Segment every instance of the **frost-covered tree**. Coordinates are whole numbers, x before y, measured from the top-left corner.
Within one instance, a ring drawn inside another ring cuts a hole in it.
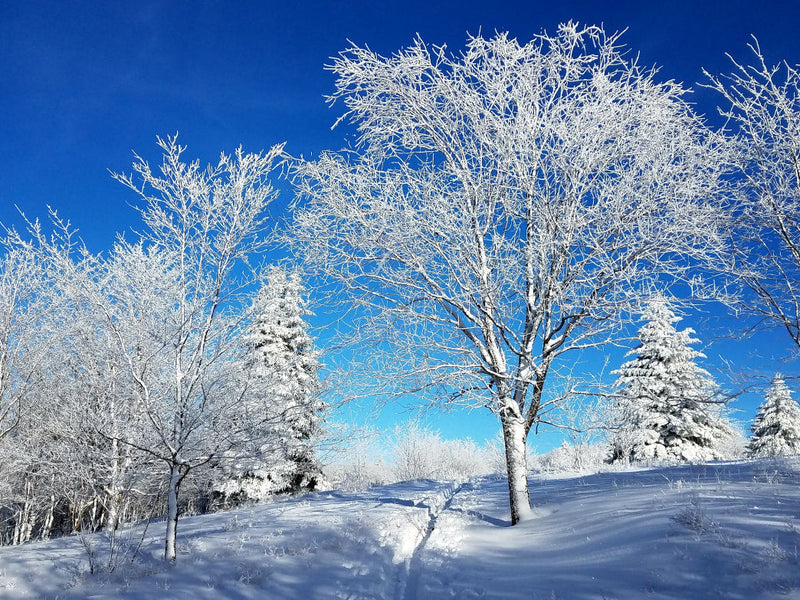
[[[58,266],[63,291],[77,303],[87,305],[112,346],[113,365],[121,370],[118,377],[105,376],[105,383],[124,382],[124,392],[118,396],[104,391],[95,398],[100,402],[121,401],[136,427],[109,421],[98,431],[104,439],[132,447],[161,465],[168,510],[165,543],[165,559],[175,561],[180,488],[190,474],[216,460],[232,459],[255,439],[267,436],[270,414],[257,382],[251,382],[237,359],[251,314],[246,309],[252,302],[253,291],[261,276],[251,265],[271,242],[266,233],[268,204],[276,196],[269,177],[283,146],[275,146],[266,153],[246,154],[239,148],[233,155],[221,154],[218,164],[202,168],[198,160],[187,164],[181,158],[185,149],[173,137],[157,140],[164,154],[157,170],[137,155],[133,175],[115,175],[116,179],[134,191],[141,200],[140,212],[143,223],[136,242],[119,241],[107,256],[94,256],[83,248],[71,253],[69,243],[53,243],[37,230],[32,231],[44,259]],[[68,224],[60,224],[60,240],[70,239]]]
[[[59,448],[49,464],[60,483],[60,495],[69,499],[77,515],[85,514],[88,518],[76,522],[83,532],[101,527],[113,535],[131,504],[148,501],[144,497],[154,470],[152,456],[122,441],[135,438],[144,443],[148,434],[142,423],[143,415],[135,400],[137,394],[114,330],[104,324],[104,315],[91,302],[74,303],[63,316],[58,362],[48,375],[51,387],[50,397],[59,406],[59,416],[47,424],[46,429]]]
[[[180,159],[185,150],[174,137],[158,140],[164,156],[158,172],[153,170],[147,161],[138,157],[133,167],[136,175],[114,175],[119,181],[137,193],[142,202],[140,213],[144,224],[139,245],[119,244],[120,265],[129,264],[134,277],[119,277],[117,302],[102,304],[109,308],[108,326],[134,321],[131,328],[115,328],[143,416],[142,423],[149,433],[147,447],[128,438],[123,441],[149,452],[166,466],[168,511],[165,558],[175,562],[179,487],[193,469],[206,465],[262,433],[269,418],[254,386],[250,385],[232,360],[247,324],[236,314],[249,303],[253,280],[247,267],[250,260],[266,249],[271,240],[264,236],[268,217],[265,210],[276,195],[269,178],[283,146],[275,146],[265,153],[245,154],[239,147],[233,155],[221,154],[218,163],[202,169],[198,160],[187,164]]]
[[[269,270],[266,283],[255,297],[252,309],[254,317],[246,336],[243,362],[248,375],[265,395],[265,406],[275,415],[271,420],[275,425],[273,435],[249,457],[238,460],[230,469],[223,469],[225,480],[216,489],[228,497],[258,499],[273,493],[307,491],[315,489],[321,481],[322,471],[315,456],[314,445],[320,433],[324,404],[320,397],[319,352],[315,350],[305,317],[311,314],[308,309],[300,274],[273,265]]]
[[[338,76],[331,102],[341,101],[358,133],[352,151],[323,153],[318,160],[296,163],[297,199],[293,237],[298,255],[337,292],[353,315],[346,339],[353,344],[352,356],[366,364],[376,385],[347,393],[395,398],[409,392],[435,405],[487,407],[500,418],[505,446],[512,523],[531,517],[526,452],[527,436],[552,398],[547,391],[548,375],[577,350],[605,342],[615,331],[618,316],[629,314],[653,278],[683,275],[691,262],[686,258],[716,248],[715,213],[709,202],[718,186],[718,153],[708,130],[686,101],[679,83],[657,81],[655,72],[638,65],[616,35],[607,36],[601,28],[568,23],[523,45],[506,34],[470,38],[463,53],[417,41],[388,58],[356,45],[341,53],[329,68]]]
[[[711,87],[720,93],[724,101],[720,111],[731,131],[731,145],[738,175],[734,182],[734,221],[728,229],[730,250],[722,255],[726,259],[721,269],[729,271],[744,288],[732,300],[736,308],[754,316],[759,325],[784,329],[796,346],[800,348],[800,290],[797,285],[800,275],[800,64],[768,65],[757,43],[750,45],[754,58],[751,64],[733,61],[733,73],[726,75],[709,77]]]
[[[710,374],[695,362],[705,357],[703,353],[690,347],[698,342],[691,327],[678,331],[674,324],[681,320],[663,297],[658,297],[650,301],[642,316],[644,323],[637,335],[639,345],[627,354],[635,357],[613,372],[617,377],[617,411],[619,424],[612,440],[613,459],[681,461],[698,462],[722,458],[721,449],[734,432],[720,414],[718,389]]]
[[[791,392],[780,375],[775,375],[766,394],[765,400],[758,409],[752,429],[752,435],[749,441],[748,450],[751,455],[757,457],[768,457],[800,454],[800,407],[791,396]]]
[[[43,439],[42,425],[58,417],[59,411],[46,389],[53,383],[47,379],[52,365],[58,362],[57,340],[60,336],[58,315],[63,304],[53,284],[52,265],[38,256],[35,244],[21,243],[19,237],[12,229],[0,241],[0,352],[0,542],[21,543],[32,537],[38,515],[42,512],[44,503],[36,505],[41,496],[50,496],[41,490],[42,476],[41,461],[34,457],[37,442]]]
[[[0,334],[0,440],[10,433],[17,425],[28,404],[28,393],[42,377],[42,365],[49,353],[47,332],[52,326],[52,314],[57,311],[58,300],[47,276],[47,267],[36,255],[34,248],[27,244],[19,244],[16,233],[12,233],[0,241]]]
[[[276,407],[282,415],[279,434],[285,442],[281,445],[286,449],[286,457],[292,465],[287,488],[291,490],[313,490],[319,482],[321,471],[315,457],[313,445],[321,431],[322,414],[325,407],[320,397],[319,354],[314,348],[305,317],[311,315],[306,302],[302,281],[298,273],[290,273],[280,267],[273,267],[268,274],[267,283],[260,291],[255,302],[255,321],[247,343],[252,350],[250,358],[251,373],[269,380],[269,393],[274,396]]]

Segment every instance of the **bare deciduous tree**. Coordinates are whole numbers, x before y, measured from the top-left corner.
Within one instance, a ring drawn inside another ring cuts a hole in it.
[[[725,76],[713,76],[707,73],[711,87],[721,94],[726,104],[720,110],[734,133],[733,143],[739,176],[737,186],[736,223],[730,230],[730,254],[724,268],[735,275],[749,292],[737,296],[735,305],[758,317],[764,326],[784,328],[800,351],[800,181],[800,65],[768,66],[758,44],[754,42],[750,47],[755,59],[753,65],[741,64],[733,60],[734,72]]]
[[[419,40],[389,58],[355,46],[342,53],[329,68],[339,77],[331,101],[344,101],[347,119],[358,127],[355,151],[322,154],[317,161],[301,161],[296,168],[297,199],[293,234],[298,254],[334,286],[339,286],[359,311],[350,334],[357,343],[356,356],[379,367],[383,376],[379,390],[428,392],[432,402],[488,406],[502,421],[513,524],[531,515],[525,450],[528,433],[539,417],[550,369],[570,351],[602,343],[658,277],[686,275],[692,256],[716,250],[715,213],[706,201],[717,188],[719,154],[708,131],[684,100],[680,84],[656,81],[654,72],[640,67],[618,47],[618,36],[570,23],[523,45],[505,35],[470,38],[465,51],[457,56]]]
[[[141,257],[143,266],[137,270],[141,285],[135,285],[116,297],[114,306],[122,312],[107,319],[111,326],[132,318],[136,322],[126,331],[135,336],[148,336],[146,351],[120,327],[117,332],[150,435],[150,446],[142,447],[133,440],[123,440],[151,453],[168,466],[169,474],[165,559],[175,561],[179,487],[189,472],[253,437],[273,413],[258,402],[268,395],[254,393],[235,359],[247,320],[246,311],[257,274],[248,263],[268,246],[266,209],[276,194],[268,178],[283,147],[278,144],[265,153],[245,154],[240,148],[232,155],[221,154],[218,165],[202,169],[198,161],[186,164],[180,159],[184,149],[173,137],[158,141],[164,153],[159,173],[154,172],[146,161],[138,157],[133,167],[139,178],[115,174],[117,179],[135,191],[144,203],[140,211],[146,229],[140,233],[145,252],[123,247],[124,252]],[[141,305],[143,296],[161,304],[164,310],[148,315],[149,308]],[[161,284],[165,297],[159,301],[152,293]],[[127,281],[117,272],[116,281]]]
[[[138,176],[114,175],[140,196],[144,227],[136,244],[120,240],[107,257],[95,256],[74,241],[69,224],[53,218],[56,233],[49,240],[34,223],[31,244],[16,236],[16,246],[33,248],[52,271],[51,278],[76,308],[76,315],[89,315],[89,326],[76,328],[69,348],[89,355],[76,357],[73,385],[90,395],[98,414],[80,422],[88,435],[99,435],[109,461],[96,487],[108,487],[107,497],[117,499],[123,488],[127,457],[144,454],[165,466],[168,507],[165,558],[175,561],[179,488],[191,471],[223,456],[236,456],[243,446],[265,435],[279,414],[264,405],[271,396],[249,379],[242,358],[251,302],[262,277],[253,261],[268,245],[266,208],[276,195],[268,179],[283,146],[276,146],[266,153],[221,155],[218,165],[201,168],[198,161],[187,164],[180,159],[184,149],[173,137],[158,141],[164,153],[160,173],[154,172],[146,161],[138,157],[133,167]],[[113,528],[120,507],[110,502],[108,512]],[[87,403],[72,402],[76,410]]]

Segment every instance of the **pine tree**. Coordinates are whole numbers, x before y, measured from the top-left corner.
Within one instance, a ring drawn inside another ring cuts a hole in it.
[[[648,305],[642,316],[644,323],[637,336],[639,345],[627,354],[636,356],[613,373],[619,376],[615,386],[619,389],[617,405],[619,427],[612,440],[613,459],[680,461],[699,462],[723,458],[721,450],[726,441],[733,435],[733,431],[721,415],[716,399],[718,388],[709,373],[697,365],[695,361],[706,356],[690,347],[698,342],[692,329],[677,330],[674,325],[679,320],[664,297],[656,297]]]
[[[267,390],[275,396],[275,405],[280,414],[280,425],[277,432],[281,439],[284,455],[290,466],[283,477],[287,491],[313,490],[321,481],[321,472],[313,450],[313,441],[320,432],[322,415],[325,407],[319,397],[320,387],[318,373],[320,367],[319,354],[314,348],[304,317],[311,314],[303,296],[303,286],[298,273],[289,273],[281,267],[273,267],[268,276],[267,283],[258,294],[256,301],[257,314],[250,340],[250,366],[254,376],[268,380]]]
[[[766,394],[765,400],[758,409],[752,429],[752,435],[748,445],[748,452],[755,457],[768,457],[800,454],[800,407],[791,396],[791,392],[780,375],[776,374]]]

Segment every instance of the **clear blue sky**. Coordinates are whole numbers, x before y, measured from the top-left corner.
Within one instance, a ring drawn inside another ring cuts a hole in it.
[[[92,251],[103,251],[113,240],[116,232],[130,228],[136,222],[132,193],[110,179],[107,170],[129,170],[133,151],[158,161],[154,137],[179,131],[189,157],[213,162],[221,150],[230,151],[241,144],[252,152],[286,140],[289,153],[310,156],[322,149],[342,147],[342,131],[329,129],[340,112],[326,106],[322,97],[333,89],[333,76],[322,67],[351,40],[387,54],[407,44],[418,32],[426,41],[460,49],[468,33],[506,31],[523,41],[568,19],[604,25],[607,31],[629,29],[622,40],[647,64],[660,65],[662,76],[692,84],[702,79],[702,66],[715,73],[730,70],[726,52],[746,60],[751,33],[757,36],[768,60],[800,63],[800,2],[694,1],[660,2],[624,1],[456,1],[358,2],[225,1],[49,2],[0,0],[0,223],[18,224],[15,203],[30,217],[43,217],[49,204],[76,225]],[[464,433],[467,421],[451,416],[439,424],[446,434]],[[713,112],[715,99],[710,92],[698,89],[694,99],[702,111]],[[470,433],[479,439],[491,435],[492,423],[488,420]],[[755,366],[747,351],[740,346],[728,352]],[[743,418],[751,418],[756,398],[742,404]],[[695,319],[688,320],[705,342],[711,339]],[[720,351],[716,345],[707,350],[711,358]]]

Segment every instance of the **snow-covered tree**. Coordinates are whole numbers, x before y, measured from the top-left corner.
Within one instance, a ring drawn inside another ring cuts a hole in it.
[[[321,421],[325,406],[320,397],[319,368],[319,354],[315,349],[304,317],[312,314],[308,310],[300,275],[278,266],[269,269],[266,283],[255,297],[252,309],[254,317],[245,339],[245,356],[243,360],[247,374],[266,396],[265,405],[274,416],[270,421],[275,423],[273,435],[261,446],[255,448],[252,456],[237,460],[231,467],[219,469],[224,479],[214,487],[228,498],[247,498],[256,500],[273,493],[307,491],[315,489],[322,480],[322,472],[314,453],[314,444],[321,432]]]
[[[149,436],[147,446],[129,438],[122,441],[148,452],[166,466],[168,511],[165,558],[175,562],[179,487],[191,471],[219,458],[227,458],[236,447],[262,434],[269,416],[257,394],[233,359],[246,328],[247,316],[240,318],[241,307],[249,304],[256,274],[247,268],[248,262],[269,246],[270,238],[264,235],[268,218],[266,209],[276,194],[269,178],[283,146],[275,146],[265,153],[245,154],[240,147],[233,155],[221,154],[218,163],[202,169],[198,160],[187,164],[180,158],[185,149],[174,137],[158,140],[164,156],[159,171],[152,170],[148,162],[138,157],[133,166],[136,176],[115,174],[115,178],[138,194],[143,204],[139,210],[144,224],[139,245],[119,243],[117,254],[132,276],[118,278],[118,295],[100,306],[108,307],[107,325],[116,331]],[[127,322],[133,327],[116,327]]]
[[[49,464],[60,484],[59,495],[69,499],[76,514],[86,514],[89,518],[77,523],[83,531],[102,527],[112,536],[132,503],[146,501],[143,496],[154,471],[152,455],[123,442],[127,438],[144,442],[148,435],[147,428],[142,426],[143,415],[135,400],[137,394],[114,330],[106,326],[103,313],[93,304],[82,302],[72,306],[63,316],[60,345],[57,349],[59,360],[49,374],[51,399],[60,407],[58,417],[47,423],[45,429],[59,447]]]
[[[768,65],[757,42],[750,45],[753,60],[750,64],[733,61],[733,73],[716,77],[708,74],[711,87],[720,93],[724,103],[720,110],[732,134],[730,141],[738,177],[731,182],[734,186],[733,222],[726,230],[729,237],[729,250],[719,256],[725,259],[722,268],[744,287],[731,301],[737,309],[753,315],[761,326],[780,328],[789,335],[794,345],[800,346],[800,267],[800,65],[787,63]]]
[[[512,523],[531,517],[526,454],[527,437],[551,399],[547,392],[548,375],[577,350],[602,343],[615,333],[619,314],[629,314],[653,278],[684,275],[688,266],[687,255],[701,255],[717,245],[715,212],[710,203],[718,186],[719,153],[707,129],[689,106],[679,83],[657,81],[655,73],[636,64],[634,54],[619,47],[617,35],[607,36],[602,28],[568,23],[523,45],[506,34],[470,38],[463,53],[425,44],[421,39],[389,57],[355,45],[336,57],[330,68],[338,77],[331,101],[341,101],[357,133],[353,151],[322,154],[318,160],[297,162],[295,180],[299,194],[292,238],[298,252],[353,312],[352,327],[345,334],[355,350],[350,354],[376,374],[374,387],[346,392],[392,398],[413,391],[414,398],[437,405],[487,407],[499,416],[505,444]]]
[[[94,399],[108,407],[110,402],[124,402],[128,424],[109,419],[98,431],[105,440],[130,446],[161,465],[168,510],[164,558],[175,561],[180,487],[190,474],[216,460],[232,459],[256,437],[264,437],[271,414],[264,407],[265,398],[247,376],[237,359],[251,314],[248,310],[260,274],[250,266],[272,241],[266,235],[267,207],[276,194],[268,179],[283,146],[275,146],[266,153],[246,154],[239,148],[233,155],[221,154],[218,164],[202,168],[199,161],[184,163],[180,157],[185,150],[174,137],[157,140],[164,154],[160,169],[154,171],[146,160],[136,156],[134,175],[115,175],[116,179],[140,195],[143,226],[138,231],[139,241],[132,243],[121,239],[107,256],[94,256],[82,246],[71,252],[69,223],[54,222],[59,233],[51,240],[34,227],[31,232],[44,260],[56,265],[63,290],[76,304],[88,306],[111,347],[89,366],[104,364],[106,355],[120,371],[84,388],[101,392]],[[123,382],[118,396],[101,389],[103,383]]]
[[[800,407],[791,396],[791,392],[780,375],[775,375],[766,394],[765,400],[758,409],[752,429],[752,435],[748,445],[748,450],[751,455],[757,457],[767,457],[800,454]]]
[[[255,320],[248,342],[251,353],[249,363],[252,375],[267,379],[269,392],[274,398],[276,408],[282,416],[278,434],[282,437],[287,459],[292,465],[286,487],[292,491],[313,490],[320,481],[321,471],[314,454],[313,445],[321,431],[322,414],[325,407],[320,397],[319,354],[314,348],[305,317],[311,315],[308,308],[300,275],[276,266],[270,269],[266,285],[262,287],[255,301]]]
[[[57,342],[61,335],[58,315],[64,304],[56,290],[51,264],[38,255],[36,244],[22,242],[16,231],[10,230],[0,241],[0,363],[0,542],[19,543],[26,541],[34,535],[38,519],[46,509],[47,501],[38,501],[51,496],[40,485],[47,478],[36,455],[40,444],[45,438],[42,425],[53,421],[60,413],[47,389],[53,384],[49,377],[53,365],[59,362]]]
[[[0,441],[15,428],[28,405],[27,398],[30,390],[42,378],[42,362],[48,357],[47,331],[52,325],[51,316],[55,311],[58,303],[47,275],[47,267],[37,256],[32,246],[18,243],[18,236],[13,232],[0,241],[0,331]]]
[[[721,448],[734,433],[720,413],[718,389],[710,374],[695,362],[705,357],[703,353],[690,347],[698,342],[691,327],[678,331],[673,324],[681,320],[663,297],[657,297],[649,302],[642,316],[644,323],[637,335],[639,345],[627,354],[635,357],[613,372],[617,377],[617,409],[619,424],[612,440],[613,459],[681,461],[698,462],[723,458]]]

